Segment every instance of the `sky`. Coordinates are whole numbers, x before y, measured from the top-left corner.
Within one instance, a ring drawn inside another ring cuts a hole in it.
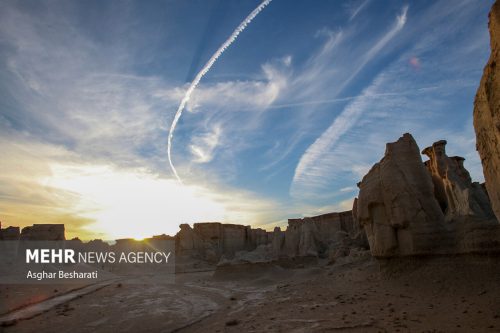
[[[261,2],[253,0],[75,1],[23,1],[5,0],[0,3],[0,217],[3,226],[39,223],[65,223],[67,237],[115,239],[125,237],[142,238],[157,234],[176,234],[179,224],[209,221],[246,224],[271,230],[276,226],[286,227],[287,219],[351,209],[358,183],[374,163],[382,158],[386,143],[396,141],[404,132],[410,132],[422,149],[441,139],[448,140],[447,154],[466,157],[465,165],[474,181],[483,181],[481,164],[475,148],[472,113],[474,97],[489,54],[487,15],[493,1],[465,0],[428,1],[354,0],[340,1],[272,0],[244,29],[204,75],[190,97],[173,133],[171,156],[181,182],[176,179],[167,159],[167,140],[173,119],[192,81],[227,38]]]

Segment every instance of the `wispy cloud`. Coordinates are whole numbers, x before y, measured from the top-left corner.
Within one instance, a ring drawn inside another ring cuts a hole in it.
[[[231,34],[209,59],[208,61],[195,77],[189,86],[183,98],[182,99],[174,117],[169,131],[167,151],[168,155],[168,160],[173,173],[180,182],[181,180],[173,163],[171,154],[171,150],[174,132],[177,124],[187,103],[189,102],[191,95],[194,91],[203,77],[205,76],[218,59],[224,52],[238,37],[255,18],[272,0],[264,0],[241,22]]]
[[[466,77],[470,77],[480,67],[473,64],[464,67],[464,59],[469,59],[469,53],[477,52],[480,47],[476,42],[485,31],[477,31],[469,36],[469,40],[462,41],[461,45],[470,45],[470,41],[475,41],[476,48],[460,48],[460,52],[451,55],[443,50],[436,53],[439,43],[457,33],[449,26],[455,26],[455,21],[472,19],[471,15],[467,16],[444,10],[441,2],[420,17],[419,26],[423,30],[425,24],[434,20],[442,20],[438,24],[444,25],[436,33],[423,37],[376,77],[360,96],[348,104],[342,112],[312,145],[303,154],[296,168],[290,191],[291,196],[305,200],[316,198],[327,190],[332,191],[330,187],[332,183],[338,183],[337,193],[342,193],[342,186],[359,181],[372,165],[382,157],[385,143],[396,140],[401,134],[408,131],[413,134],[422,148],[439,139],[448,139],[451,152],[468,156],[467,166],[474,178],[481,179],[477,156],[471,143],[475,142],[469,117],[465,117],[464,125],[452,130],[451,124],[445,122],[446,110],[458,107],[454,105],[457,99],[464,98],[463,91],[473,92],[475,86],[466,80],[448,80],[449,77],[457,77],[457,72]],[[435,50],[434,63],[423,62],[419,71],[412,67],[409,61],[414,55],[424,59],[429,50]],[[400,15],[395,27],[404,25],[406,15]],[[413,26],[408,33],[414,34],[420,30]],[[440,130],[436,129],[435,122],[441,122]]]
[[[191,142],[190,149],[195,158],[194,161],[196,163],[205,163],[209,162],[213,159],[214,151],[217,146],[221,136],[221,127],[214,125],[211,130],[211,131],[195,136],[191,138]]]
[[[352,21],[366,6],[370,1],[371,0],[361,0],[363,1],[353,4],[350,8],[350,14],[349,21]],[[358,6],[355,6],[356,5]]]
[[[203,81],[192,94],[176,132],[174,155],[177,167],[193,196],[205,198],[216,215],[207,210],[207,218],[254,224],[285,222],[287,217],[317,214],[350,208],[356,189],[354,185],[383,154],[385,142],[396,140],[404,131],[412,132],[422,148],[440,138],[448,139],[449,154],[464,155],[474,178],[482,172],[475,151],[469,109],[487,52],[488,38],[483,18],[478,19],[478,12],[486,13],[486,6],[470,0],[459,0],[451,7],[447,1],[437,1],[429,6],[375,8],[371,2],[356,1],[349,12],[328,3],[341,16],[300,27],[302,35],[289,36],[294,24],[284,15],[271,15],[278,6],[269,8],[269,15],[239,40],[245,47],[234,48],[214,71],[209,80]],[[103,219],[105,211],[119,213],[105,197],[102,204],[85,200],[103,193],[90,193],[79,185],[70,183],[70,179],[78,179],[83,183],[108,183],[105,193],[112,197],[113,190],[125,193],[119,206],[133,207],[134,200],[143,200],[133,188],[117,186],[129,177],[144,192],[155,194],[146,208],[164,218],[149,230],[176,230],[178,223],[194,219],[188,214],[168,215],[169,197],[181,190],[170,176],[165,143],[174,113],[189,86],[183,84],[189,61],[194,44],[187,40],[190,30],[178,37],[161,24],[162,33],[144,34],[129,38],[137,29],[144,28],[145,22],[136,25],[137,13],[123,4],[112,24],[105,18],[95,30],[71,3],[41,3],[47,10],[34,11],[14,0],[0,3],[0,138],[4,157],[0,161],[0,219],[5,222],[33,223],[37,213],[45,222],[68,219],[71,232],[78,233],[78,226],[88,226]],[[220,29],[205,46],[205,50],[227,36],[220,33],[238,21],[220,22]],[[267,30],[272,24],[290,28]]]
[[[3,99],[16,107],[3,106],[0,115],[0,149],[5,156],[0,160],[0,218],[4,224],[24,226],[35,222],[66,223],[69,237],[130,237],[149,236],[155,233],[176,233],[179,224],[210,220],[248,224],[265,219],[272,219],[279,204],[264,196],[217,183],[218,177],[197,179],[197,184],[180,187],[177,182],[163,176],[167,167],[165,140],[171,120],[179,99],[176,94],[181,90],[158,77],[133,74],[131,59],[121,57],[122,48],[102,47],[75,26],[60,6],[33,16],[11,3],[2,3],[0,13],[0,39],[10,52],[1,53],[6,66],[2,76]],[[275,75],[272,66],[264,65],[262,79],[218,84],[200,90],[193,101],[210,104],[217,99],[245,100],[261,109],[269,104],[278,93],[283,79]],[[187,147],[193,154],[192,162],[207,163],[212,159],[223,133],[217,122],[209,122],[205,130],[189,138]],[[259,98],[250,99],[243,91],[249,91]],[[194,116],[198,110],[194,103],[190,110]],[[149,221],[145,225],[137,221]]]
[[[407,19],[408,6],[404,6],[401,11],[401,14],[397,16],[396,20],[392,28],[379,39],[366,53],[357,67],[347,79],[340,86],[340,91],[342,91],[363,69],[374,58],[401,30],[405,26]]]
[[[297,183],[307,182],[311,184],[317,183],[322,176],[324,165],[319,164],[318,161],[326,152],[332,149],[337,142],[353,125],[357,123],[358,119],[376,92],[377,88],[384,79],[381,75],[373,85],[368,88],[357,98],[336,118],[332,124],[306,151],[300,160],[295,171],[292,186],[292,193],[294,193],[293,186]],[[404,7],[401,14],[397,17],[393,28],[392,28],[374,44],[372,48],[367,52],[358,68],[342,83],[342,87],[346,86],[363,68],[402,28],[406,22],[406,18],[408,7]]]

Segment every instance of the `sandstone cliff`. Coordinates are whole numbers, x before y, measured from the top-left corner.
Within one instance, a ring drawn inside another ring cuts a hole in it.
[[[491,10],[489,23],[490,35],[491,54],[484,71],[476,96],[474,108],[474,124],[477,142],[476,145],[482,161],[486,186],[493,208],[498,220],[500,220],[500,2],[496,1]]]

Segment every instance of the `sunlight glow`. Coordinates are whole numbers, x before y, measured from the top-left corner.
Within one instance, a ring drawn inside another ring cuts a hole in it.
[[[73,166],[57,164],[51,166],[53,176],[43,181],[47,186],[68,191],[80,198],[76,208],[79,215],[95,220],[95,224],[88,226],[93,231],[103,232],[112,239],[129,237],[139,239],[165,233],[173,236],[178,230],[178,225],[182,223],[190,223],[204,221],[222,221],[226,214],[224,205],[210,198],[207,190],[199,187],[182,185],[175,180],[163,179],[141,170],[135,171],[122,171],[114,170],[108,166]]]

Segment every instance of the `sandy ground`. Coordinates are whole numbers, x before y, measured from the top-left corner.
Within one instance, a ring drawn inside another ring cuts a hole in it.
[[[178,275],[176,284],[122,284],[116,283],[53,308],[31,319],[19,321],[15,325],[1,328],[3,332],[190,332],[500,332],[500,264],[498,258],[468,257],[394,262],[381,264],[371,258],[360,258],[352,262],[294,269],[284,269],[273,266],[260,267],[252,273],[245,267],[228,277],[219,274],[214,278],[211,272]]]

